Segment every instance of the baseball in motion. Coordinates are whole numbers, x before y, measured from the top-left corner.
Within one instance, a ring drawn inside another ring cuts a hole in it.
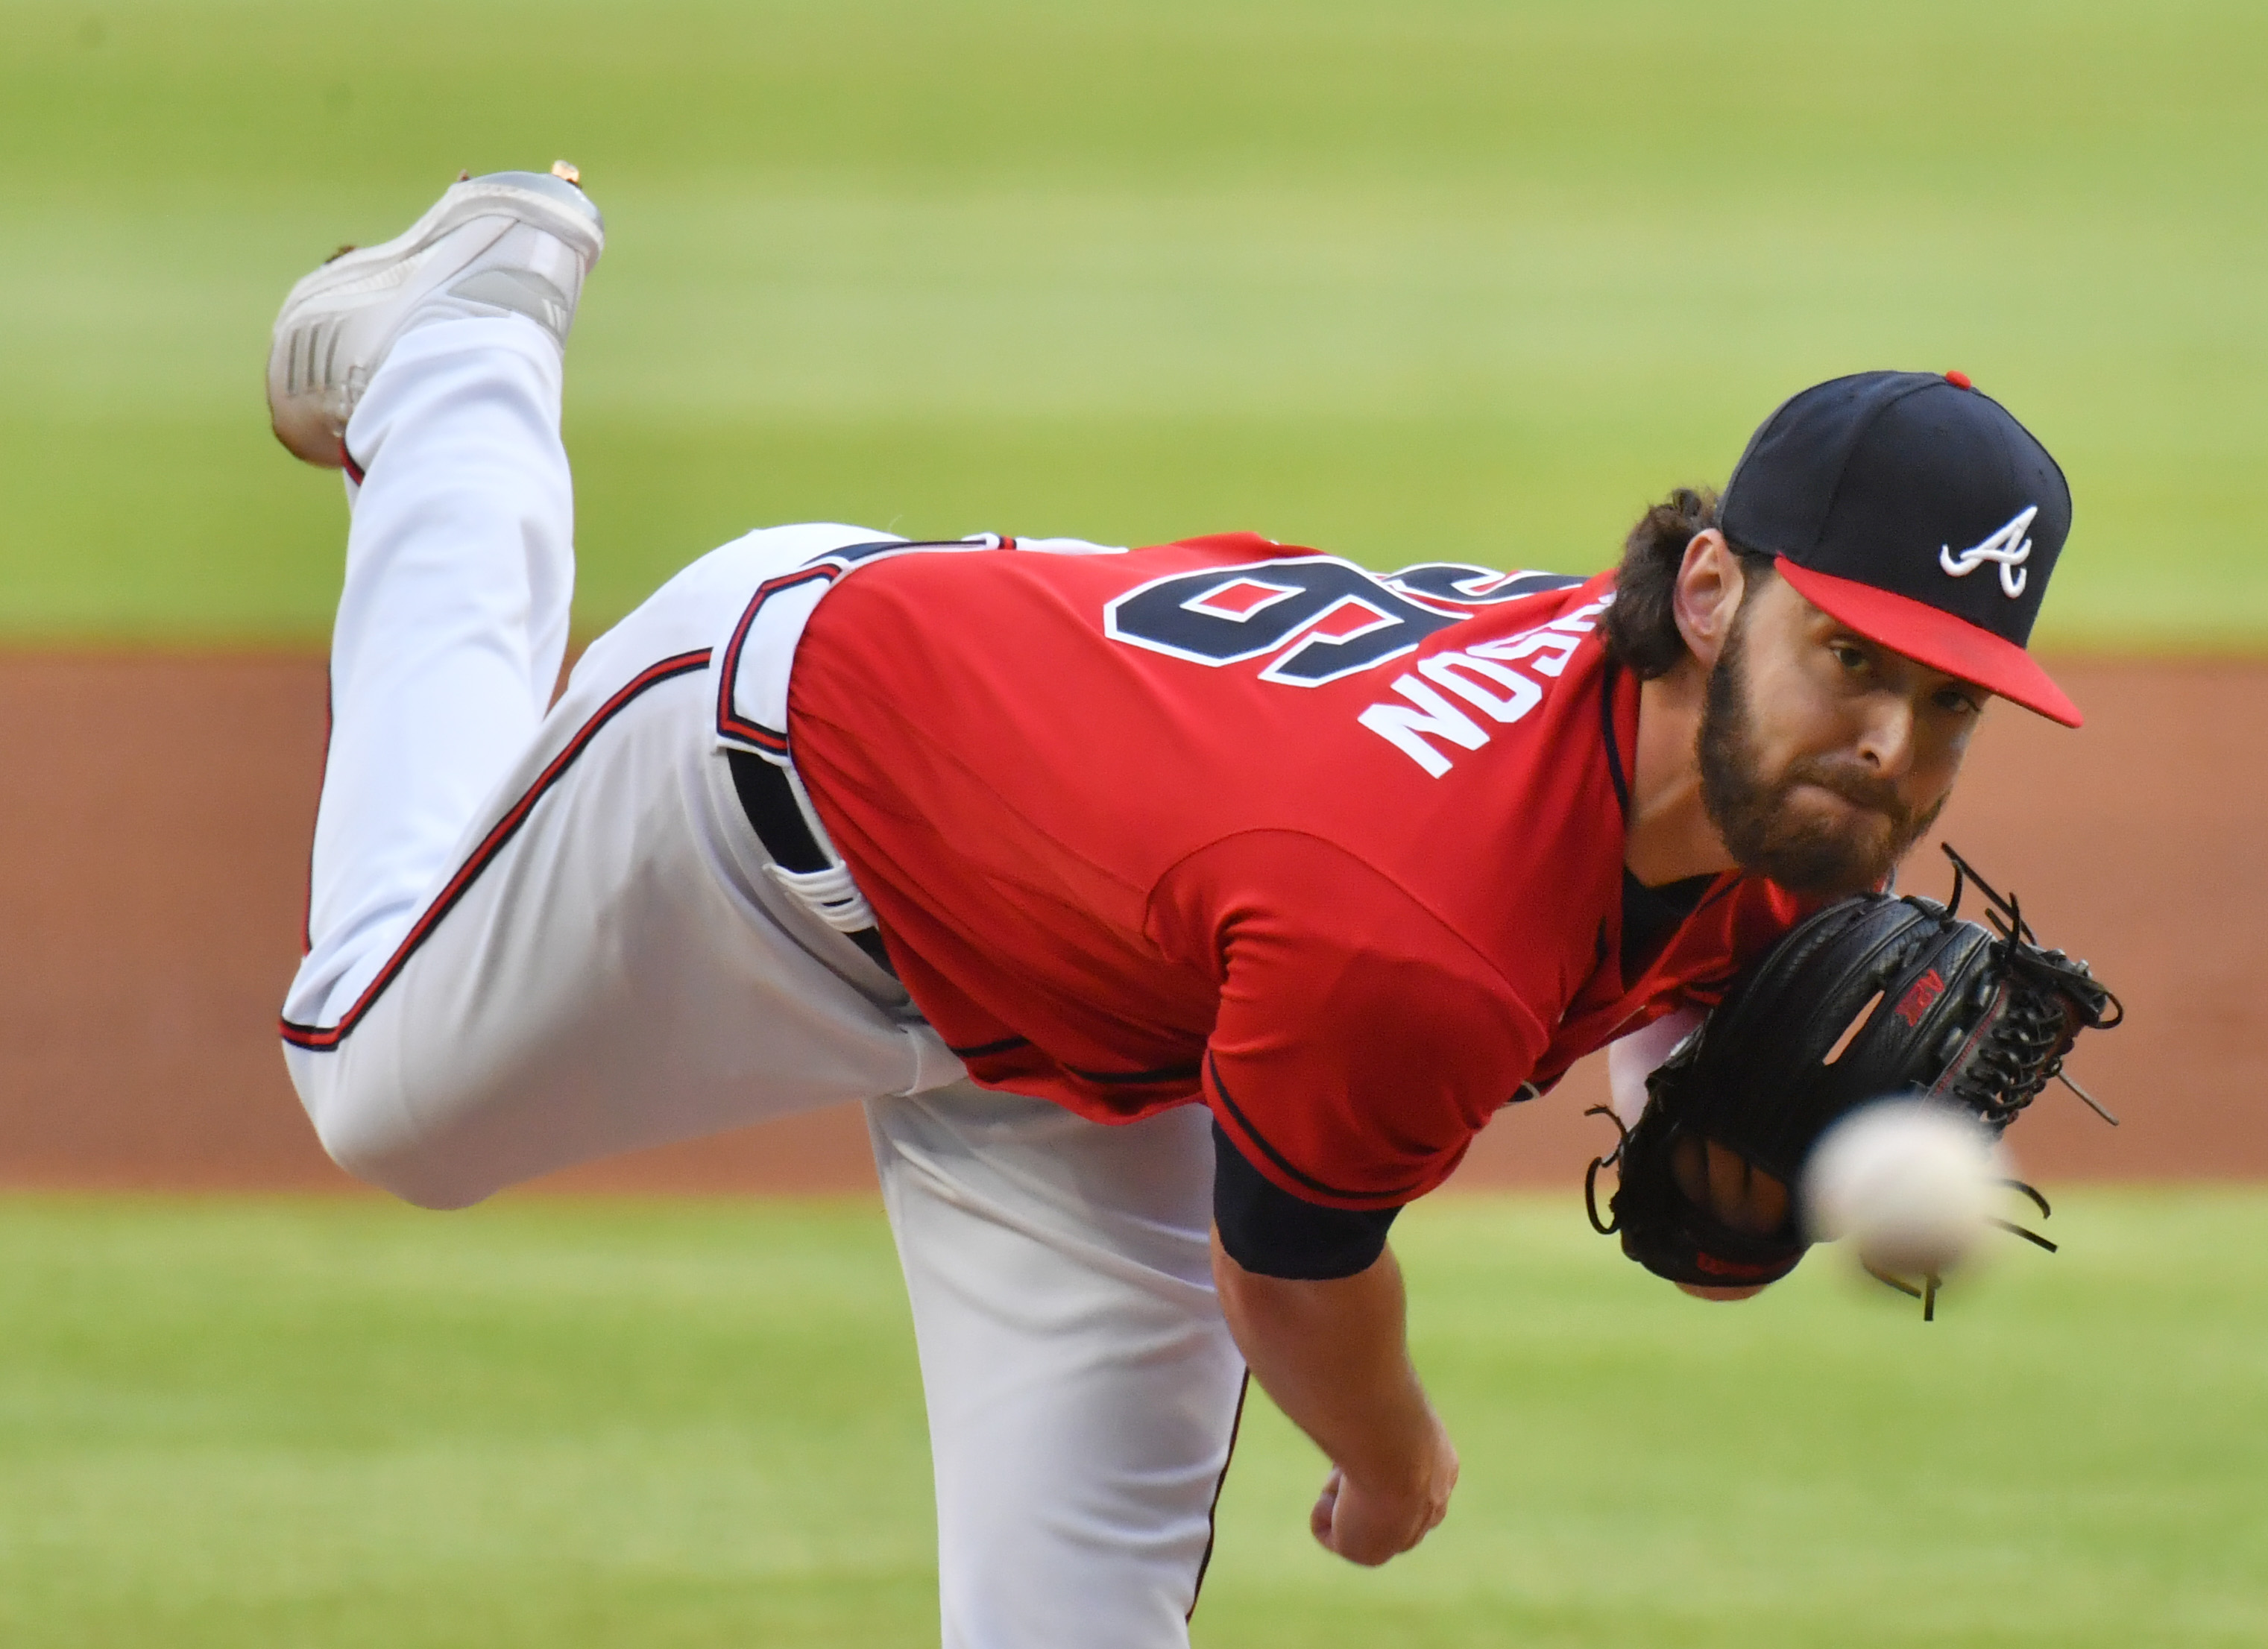
[[[2007,1185],[2007,1169],[1999,1141],[1973,1120],[1948,1108],[1918,1100],[1889,1100],[1859,1108],[1823,1133],[1806,1167],[1801,1189],[1806,1225],[1815,1241],[1850,1240],[1865,1265],[1895,1276],[1943,1276],[1970,1257],[1989,1228]]]

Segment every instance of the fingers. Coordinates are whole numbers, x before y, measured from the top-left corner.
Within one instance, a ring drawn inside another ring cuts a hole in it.
[[[1712,1141],[1705,1141],[1706,1180],[1710,1206],[1719,1219],[1739,1230],[1751,1229],[1745,1218],[1749,1211],[1749,1167],[1744,1159]]]
[[[1782,1229],[1789,1214],[1788,1188],[1777,1178],[1754,1167],[1736,1152],[1712,1141],[1687,1136],[1675,1142],[1672,1159],[1673,1176],[1688,1198],[1734,1230],[1759,1236]]]
[[[1327,1513],[1322,1498],[1311,1516],[1311,1526],[1320,1543],[1336,1555],[1360,1566],[1375,1567],[1416,1545],[1440,1521],[1440,1513],[1431,1506],[1410,1507],[1382,1505],[1341,1482]]]
[[[1695,1298],[1719,1303],[1734,1302],[1754,1298],[1764,1292],[1766,1285],[1726,1286],[1680,1283],[1675,1285],[1682,1292]]]
[[[1409,1544],[1413,1548],[1444,1520],[1461,1471],[1461,1462],[1452,1451],[1448,1460],[1446,1478],[1440,1484],[1422,1527]]]
[[[1335,1466],[1329,1475],[1310,1514],[1310,1529],[1314,1538],[1328,1550],[1336,1550],[1333,1542],[1335,1513],[1344,1474]]]
[[[1409,1548],[1423,1533],[1410,1533],[1408,1510],[1381,1503],[1379,1498],[1366,1495],[1347,1482],[1342,1470],[1333,1468],[1309,1517],[1311,1530],[1318,1542],[1335,1554],[1362,1566],[1376,1566]]]
[[[1789,1198],[1786,1186],[1772,1175],[1744,1164],[1748,1174],[1749,1208],[1755,1223],[1750,1228],[1761,1233],[1777,1231],[1786,1222],[1789,1211]]]
[[[1704,1141],[1695,1135],[1684,1134],[1676,1138],[1672,1148],[1671,1163],[1673,1176],[1681,1193],[1695,1207],[1710,1208],[1712,1203],[1708,1182],[1706,1148]]]
[[[1437,1435],[1425,1482],[1416,1490],[1385,1495],[1366,1491],[1334,1467],[1310,1514],[1311,1533],[1326,1550],[1362,1566],[1376,1566],[1413,1548],[1444,1520],[1461,1468],[1455,1452],[1444,1433]]]

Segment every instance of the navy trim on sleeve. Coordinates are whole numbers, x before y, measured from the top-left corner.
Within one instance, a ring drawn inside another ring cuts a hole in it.
[[[1214,1220],[1224,1249],[1245,1271],[1293,1280],[1325,1280],[1353,1276],[1368,1269],[1384,1253],[1388,1230],[1400,1208],[1369,1211],[1340,1210],[1307,1202],[1278,1188],[1250,1164],[1216,1121],[1213,1125],[1216,1161],[1213,1204]]]

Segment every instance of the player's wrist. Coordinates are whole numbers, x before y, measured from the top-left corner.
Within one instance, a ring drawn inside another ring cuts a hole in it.
[[[1419,1390],[1411,1410],[1381,1417],[1381,1422],[1365,1432],[1358,1447],[1349,1449],[1333,1463],[1366,1493],[1384,1500],[1415,1500],[1431,1493],[1440,1475],[1444,1455],[1454,1460],[1445,1428]]]

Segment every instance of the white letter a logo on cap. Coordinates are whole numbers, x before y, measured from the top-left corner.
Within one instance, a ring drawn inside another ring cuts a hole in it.
[[[2026,534],[2038,512],[2037,504],[2025,509],[1980,543],[1955,554],[1948,547],[1940,548],[1940,565],[1950,577],[1964,578],[1986,563],[1999,563],[2000,584],[2006,595],[2012,600],[2021,596],[2029,576],[2024,565],[2034,546]]]

